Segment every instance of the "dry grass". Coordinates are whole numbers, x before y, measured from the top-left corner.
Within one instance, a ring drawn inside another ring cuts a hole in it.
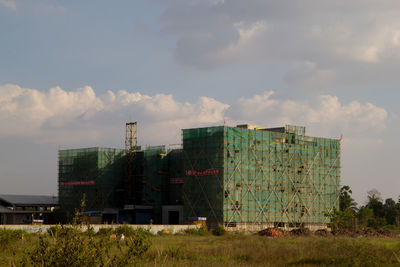
[[[271,238],[252,235],[227,235],[222,237],[210,236],[171,236],[153,237],[153,246],[141,261],[142,265],[165,266],[291,266],[322,266],[331,265],[354,266],[400,266],[400,240],[396,238],[389,239],[379,238],[320,237],[305,237]]]
[[[148,252],[133,265],[142,266],[275,266],[371,266],[400,266],[400,238],[375,238],[327,237],[297,237],[271,238],[263,236],[238,234],[227,234],[222,236],[187,234],[185,235],[164,235],[151,237],[152,245]],[[32,235],[22,240],[12,240],[7,246],[0,249],[0,266],[9,266],[10,262],[16,262],[23,257],[25,252],[31,249],[38,241],[37,235]]]

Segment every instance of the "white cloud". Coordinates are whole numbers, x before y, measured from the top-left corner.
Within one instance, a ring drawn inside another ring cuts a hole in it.
[[[12,10],[16,10],[16,3],[12,0],[0,0],[0,6],[2,6]]]
[[[173,143],[180,142],[180,129],[185,128],[212,125],[221,125],[225,118],[229,122],[243,122],[254,123],[269,126],[278,126],[286,124],[294,124],[308,126],[310,135],[319,135],[337,137],[342,133],[352,138],[361,136],[375,138],[386,126],[388,115],[386,110],[369,103],[364,104],[354,101],[347,104],[342,104],[337,97],[329,95],[321,95],[312,101],[279,99],[274,96],[274,92],[270,91],[248,98],[240,98],[231,106],[208,97],[200,97],[196,103],[182,102],[176,101],[172,95],[158,94],[151,96],[138,93],[131,93],[123,90],[116,92],[109,91],[103,95],[97,96],[91,87],[87,86],[69,92],[58,87],[52,88],[46,92],[33,89],[23,88],[16,85],[7,84],[0,87],[0,136],[30,138],[36,142],[53,143],[66,143],[105,142],[114,138],[128,120],[138,121],[142,132],[141,138],[144,142],[167,143]]]
[[[363,104],[357,101],[353,101],[347,104],[341,104],[337,96],[325,95],[320,95],[312,102],[305,101],[281,100],[274,98],[274,92],[270,91],[260,95],[256,95],[251,98],[241,98],[235,104],[231,106],[227,113],[229,117],[253,123],[272,127],[286,124],[305,125],[308,129],[308,134],[335,137],[339,138],[340,134],[344,134],[350,138],[369,137],[375,141],[375,136],[381,133],[385,129],[388,118],[388,114],[386,110],[369,103]]]
[[[151,132],[145,132],[142,138],[147,142],[179,142],[180,128],[219,123],[223,120],[223,115],[228,106],[211,98],[201,97],[197,103],[182,103],[175,100],[172,95],[159,94],[151,96],[121,91],[115,93],[110,91],[98,97],[89,85],[70,92],[65,91],[59,87],[52,88],[45,93],[34,89],[22,88],[16,85],[7,84],[0,87],[0,122],[3,126],[0,130],[0,136],[7,137],[11,136],[29,138],[37,142],[54,143],[79,143],[109,140],[123,127],[125,122],[129,120],[137,120],[145,131],[149,128],[158,130]]]
[[[268,1],[246,1],[235,0],[223,2],[217,0],[221,5],[200,1],[194,3],[189,1],[175,1],[169,4],[160,21],[169,33],[177,35],[180,40],[187,42],[199,38],[207,32],[214,37],[209,40],[217,46],[210,45],[204,50],[197,46],[191,47],[193,53],[199,52],[205,54],[211,51],[216,54],[224,53],[232,47],[236,47],[242,56],[241,60],[248,60],[247,54],[257,54],[259,59],[278,56],[282,57],[287,54],[301,60],[310,60],[314,56],[328,57],[332,60],[334,56],[345,61],[359,61],[372,62],[379,61],[383,55],[393,49],[400,51],[397,44],[399,38],[400,20],[396,14],[400,7],[397,1],[388,1],[393,5],[381,5],[381,1],[369,1],[361,6],[358,0],[353,0],[340,4],[335,1],[321,1],[311,0],[300,3]],[[248,47],[240,43],[252,43],[263,50],[248,51]],[[228,39],[221,47],[220,38]],[[177,54],[181,52],[177,46]],[[193,58],[186,58],[187,62]]]
[[[175,0],[168,3],[159,20],[163,32],[178,38],[174,52],[176,59],[181,63],[205,70],[235,64],[243,64],[265,62],[286,62],[290,65],[307,62],[314,64],[313,71],[307,72],[300,71],[300,75],[294,74],[292,68],[287,76],[297,76],[291,82],[304,87],[308,86],[317,87],[322,84],[329,88],[333,81],[337,84],[382,82],[397,79],[397,75],[387,70],[400,67],[400,20],[399,16],[400,4],[397,0],[382,1],[374,0],[365,1],[355,0],[339,2],[332,0],[325,1],[309,0],[299,2],[277,1],[268,0],[264,1],[253,0],[245,1],[240,0],[222,1],[195,1]],[[348,76],[351,71],[354,75]]]

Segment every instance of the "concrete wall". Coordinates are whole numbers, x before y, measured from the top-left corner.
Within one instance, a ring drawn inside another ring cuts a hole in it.
[[[165,230],[173,234],[181,232],[187,229],[198,229],[202,226],[196,225],[135,225],[131,224],[129,226],[135,229],[141,228],[147,230],[149,230],[152,234],[156,234],[161,231]],[[271,228],[275,227],[273,223],[261,223],[259,224],[237,224],[236,227],[225,227],[226,231],[231,231],[256,232],[267,228]],[[0,225],[0,229],[24,230],[28,232],[34,233],[41,232],[46,232],[50,227],[56,225]],[[330,230],[326,224],[305,224],[304,227],[312,231],[323,229]],[[101,228],[116,228],[122,225],[104,225],[94,224],[89,226],[96,232]],[[288,224],[283,227],[279,227],[280,229],[288,231],[298,228],[299,227],[288,227]],[[81,231],[85,231],[88,227],[83,226]]]
[[[328,230],[327,224],[311,223],[305,223],[301,226],[292,226],[288,223],[284,223],[283,225],[279,226],[273,223],[238,223],[233,227],[226,227],[224,228],[228,231],[234,232],[236,231],[255,232],[260,231],[264,229],[277,227],[283,230],[288,231],[302,227],[307,228],[311,231],[315,231],[323,229]]]
[[[199,229],[201,226],[193,225],[127,225],[135,229],[141,228],[150,231],[152,234],[156,234],[161,231],[165,230],[173,234],[178,233],[187,229]],[[56,225],[0,225],[0,229],[23,230],[32,233],[42,232],[46,232],[50,227]],[[90,225],[90,227],[94,229],[95,233],[101,228],[116,228],[123,225],[119,225]],[[85,226],[83,226],[81,231],[84,231],[88,228]]]

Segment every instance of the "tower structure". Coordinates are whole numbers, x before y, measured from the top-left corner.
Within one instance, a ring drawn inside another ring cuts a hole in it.
[[[135,163],[134,161],[136,157],[137,145],[137,122],[130,122],[126,124],[126,134],[125,141],[126,157],[127,161],[126,166],[126,179],[125,184],[126,186],[125,205],[133,205],[135,198],[134,200],[135,172]]]

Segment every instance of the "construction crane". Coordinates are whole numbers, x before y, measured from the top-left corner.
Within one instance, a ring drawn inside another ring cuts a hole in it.
[[[126,166],[126,178],[125,185],[126,189],[125,202],[125,206],[129,205],[133,205],[135,200],[134,192],[135,182],[135,163],[137,147],[137,122],[130,122],[126,124],[126,134],[125,141],[126,157],[127,161]]]

